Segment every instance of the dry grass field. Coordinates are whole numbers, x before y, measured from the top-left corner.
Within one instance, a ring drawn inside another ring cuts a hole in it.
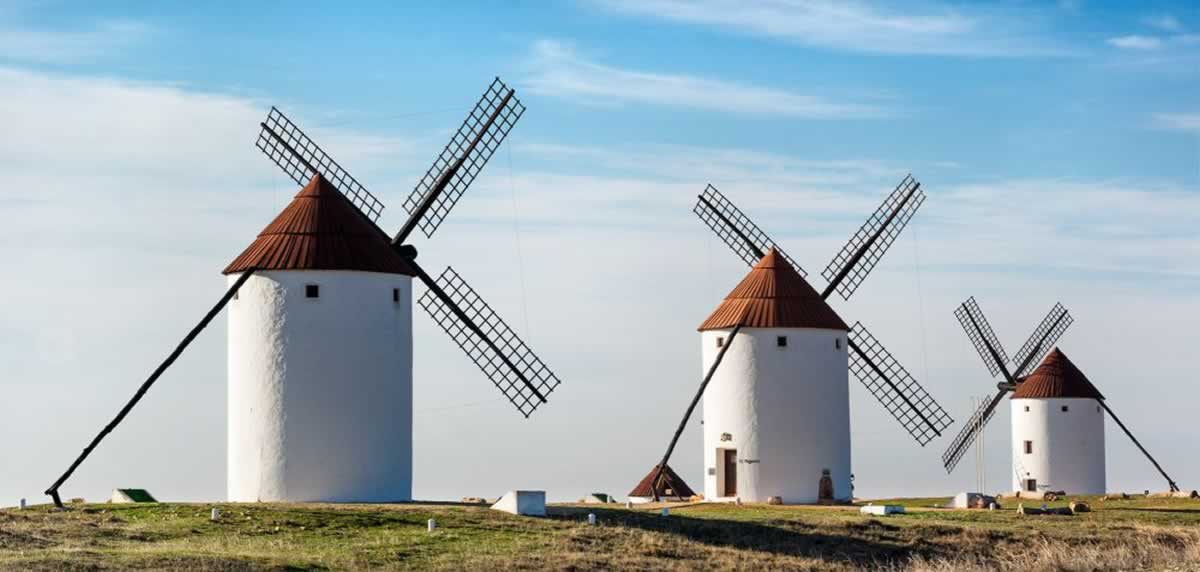
[[[1091,500],[1094,512],[1072,516],[1019,516],[1013,503],[998,511],[959,511],[929,508],[948,499],[910,499],[895,501],[910,507],[909,514],[880,517],[861,516],[855,507],[788,507],[697,504],[673,506],[667,518],[650,508],[627,510],[617,505],[552,505],[547,518],[518,518],[479,506],[452,504],[355,505],[290,504],[227,505],[223,504],[75,505],[63,512],[44,506],[0,510],[0,569],[35,570],[184,569],[191,570],[462,569],[637,570],[743,569],[816,570],[1011,570],[1015,571],[1200,570],[1200,500],[1139,498],[1117,501]],[[435,518],[440,526],[432,533],[425,531],[428,518]],[[224,513],[216,523],[208,518],[214,505]],[[585,515],[595,512],[599,524],[589,527]]]

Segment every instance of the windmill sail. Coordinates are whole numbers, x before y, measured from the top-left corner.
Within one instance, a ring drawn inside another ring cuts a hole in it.
[[[806,271],[788,255],[748,217],[710,183],[699,197],[693,212],[731,248],[735,254],[750,266],[753,266],[773,248],[788,261],[801,276],[806,276]]]
[[[979,408],[975,411],[942,455],[942,459],[947,473],[951,473],[965,453],[981,433],[994,414],[996,406],[1008,391],[1007,389],[1001,389],[989,402],[981,404]]]
[[[822,275],[829,283],[822,295],[827,298],[834,290],[845,300],[849,299],[887,251],[925,199],[925,195],[920,189],[920,183],[908,174],[823,270]]]
[[[416,224],[426,236],[430,238],[526,110],[513,90],[496,78],[406,200],[403,207],[412,216],[396,239],[401,243]]]
[[[273,106],[265,121],[260,124],[262,128],[255,145],[299,185],[305,185],[314,175],[321,174],[329,181],[373,222],[378,220],[384,207],[382,203],[281,112]]]
[[[451,267],[447,267],[419,300],[419,304],[431,317],[460,347],[518,410],[527,418],[561,382],[542,361],[465,281]],[[419,275],[425,280],[424,272],[418,269]]]
[[[973,297],[971,297],[955,311],[955,315],[987,368],[993,377],[1003,371],[1007,380],[1009,374],[1006,364],[1009,359],[995,333]]]
[[[856,323],[849,332],[850,360],[850,370],[867,389],[922,447],[936,437],[954,421],[949,415],[886,349],[860,323]]]
[[[1042,360],[1069,326],[1073,323],[1073,319],[1060,302],[1056,304],[1038,326],[1017,353],[1014,362],[1020,365],[1013,375],[1016,379],[1024,377]]]

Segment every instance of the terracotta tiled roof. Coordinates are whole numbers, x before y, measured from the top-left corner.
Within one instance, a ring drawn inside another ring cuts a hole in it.
[[[660,497],[667,498],[687,499],[695,494],[689,486],[667,464],[663,470],[662,476],[659,481],[657,489]],[[651,470],[627,496],[634,497],[653,497],[654,493],[651,484],[659,465],[655,465]]]
[[[700,331],[729,328],[741,323],[744,327],[777,328],[816,328],[848,331],[849,327],[791,265],[772,248],[753,268],[750,272],[699,327]]]
[[[297,194],[293,200],[222,273],[227,274],[241,272],[253,267],[263,270],[354,270],[413,275],[411,268],[393,249],[384,233],[358,211],[356,207],[325,179],[318,174]]]
[[[1074,364],[1056,347],[1031,374],[1018,384],[1012,397],[1014,399],[1029,398],[1085,398],[1104,399],[1098,390]]]

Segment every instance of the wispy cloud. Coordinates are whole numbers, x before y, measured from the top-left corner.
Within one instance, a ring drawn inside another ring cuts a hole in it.
[[[1156,113],[1152,114],[1152,123],[1154,127],[1162,129],[1186,131],[1200,132],[1200,112],[1195,113]]]
[[[1109,38],[1105,41],[1110,45],[1121,49],[1144,50],[1156,50],[1163,47],[1163,41],[1157,37],[1138,35],[1128,35]]]
[[[1144,17],[1142,22],[1148,26],[1169,32],[1177,32],[1182,30],[1182,25],[1179,20],[1172,15],[1168,14],[1159,14]]]
[[[38,29],[11,24],[0,24],[0,61],[7,60],[15,62],[38,63],[70,63],[98,60],[142,43],[155,34],[155,29],[146,23],[129,20],[109,20],[95,23],[85,28],[69,30]]]
[[[541,95],[566,98],[593,104],[616,104],[639,103],[759,116],[782,116],[809,119],[876,118],[890,114],[887,110],[871,104],[837,101],[824,97],[713,78],[625,69],[593,62],[578,54],[572,46],[558,41],[545,39],[534,44],[529,64],[530,74],[525,82],[530,92]]]
[[[711,26],[751,35],[818,47],[867,53],[1005,57],[1024,56],[1069,55],[1072,50],[1031,30],[1031,23],[1040,19],[1029,9],[1019,15],[1004,13],[999,10],[929,3],[893,8],[874,3],[853,1],[811,1],[771,0],[749,3],[732,0],[594,0],[594,4],[611,11],[678,22]]]

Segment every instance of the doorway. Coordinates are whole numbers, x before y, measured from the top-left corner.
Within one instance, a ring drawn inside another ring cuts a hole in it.
[[[721,463],[723,474],[723,487],[722,496],[729,497],[733,497],[737,495],[737,453],[736,449],[721,449]]]
[[[1036,479],[1025,479],[1025,490],[1028,492],[1037,492],[1037,483]]]

